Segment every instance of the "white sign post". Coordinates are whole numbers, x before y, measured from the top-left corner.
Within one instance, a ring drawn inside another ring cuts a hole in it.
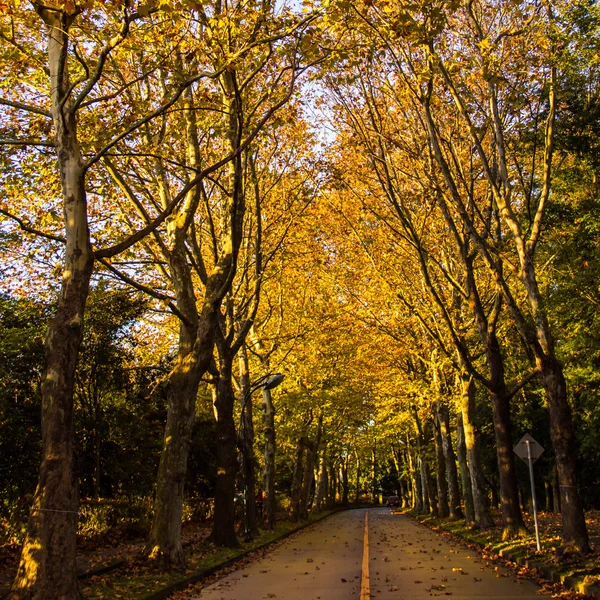
[[[537,550],[541,550],[538,515],[537,510],[537,503],[535,490],[533,464],[541,455],[545,450],[530,434],[525,434],[515,447],[514,451],[522,460],[528,464],[530,477],[532,498],[534,516]]]

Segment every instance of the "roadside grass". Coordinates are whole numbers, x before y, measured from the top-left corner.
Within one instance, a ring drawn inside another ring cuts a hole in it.
[[[173,573],[162,573],[138,557],[130,557],[125,565],[111,572],[91,578],[81,583],[81,591],[86,599],[117,599],[140,600],[168,586],[186,580],[197,572],[212,568],[240,556],[240,562],[250,562],[256,558],[255,550],[259,552],[261,547],[309,524],[326,517],[334,511],[329,510],[310,516],[308,520],[299,522],[282,521],[277,524],[274,530],[260,530],[260,536],[247,543],[240,541],[242,547],[235,549],[219,548],[207,540],[199,541],[185,548],[187,563],[187,570]]]
[[[479,546],[485,557],[492,560],[500,558],[546,575],[550,572],[554,573],[553,580],[572,584],[567,580],[574,577],[586,586],[600,586],[600,554],[596,545],[600,542],[600,513],[592,510],[585,515],[593,552],[586,556],[567,553],[560,558],[557,553],[561,544],[561,526],[559,513],[540,512],[540,540],[541,550],[537,551],[532,515],[525,514],[524,518],[529,534],[509,540],[502,540],[502,528],[497,526],[487,530],[480,530],[467,525],[463,521],[435,518],[429,515],[419,515],[412,511],[404,512],[434,530],[447,532],[461,538],[470,544]],[[496,523],[501,523],[500,513],[495,512],[493,516]]]

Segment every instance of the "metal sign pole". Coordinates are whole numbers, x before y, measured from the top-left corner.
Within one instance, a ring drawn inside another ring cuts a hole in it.
[[[539,552],[541,549],[539,529],[538,515],[537,510],[537,503],[535,489],[534,478],[533,465],[533,461],[531,453],[531,442],[528,440],[525,441],[527,448],[527,457],[528,461],[530,478],[534,518],[537,549]]]

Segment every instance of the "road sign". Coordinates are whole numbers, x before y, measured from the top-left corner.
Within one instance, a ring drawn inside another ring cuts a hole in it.
[[[529,458],[531,458],[532,463],[535,463],[539,457],[544,453],[544,449],[531,435],[526,433],[514,448],[514,452],[527,464],[529,464]]]
[[[533,464],[541,455],[545,450],[530,434],[525,434],[513,450],[522,460],[528,464],[530,477],[531,489],[534,517],[536,539],[537,551],[541,550],[539,527],[539,523],[537,511],[537,503],[535,490]]]

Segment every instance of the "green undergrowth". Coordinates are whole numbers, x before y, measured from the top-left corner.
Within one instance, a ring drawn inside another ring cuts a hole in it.
[[[334,511],[325,511],[317,515],[311,515],[307,521],[299,522],[282,521],[272,530],[261,530],[261,535],[248,543],[241,542],[241,547],[236,549],[220,548],[209,542],[205,541],[186,548],[187,568],[185,572],[162,573],[150,568],[148,564],[133,557],[123,567],[81,583],[82,593],[86,599],[116,599],[139,600],[168,586],[187,579],[195,574],[241,556],[250,551],[257,550],[264,545],[276,540],[284,535],[327,516]],[[242,561],[253,560],[255,556],[251,554],[240,559]]]
[[[508,540],[502,540],[502,527],[495,527],[485,530],[478,529],[459,521],[437,518],[427,515],[419,515],[411,511],[405,512],[433,530],[448,532],[481,549],[486,557],[504,559],[524,565],[532,569],[554,573],[563,581],[568,578],[575,578],[588,586],[600,584],[600,553],[595,549],[590,555],[568,554],[559,558],[558,553],[561,544],[560,529],[560,516],[547,514],[541,516],[540,536],[541,550],[537,551],[533,524],[526,521],[530,533]],[[588,518],[588,530],[592,539],[598,534],[598,523],[594,515]],[[501,522],[498,517],[495,522]]]

